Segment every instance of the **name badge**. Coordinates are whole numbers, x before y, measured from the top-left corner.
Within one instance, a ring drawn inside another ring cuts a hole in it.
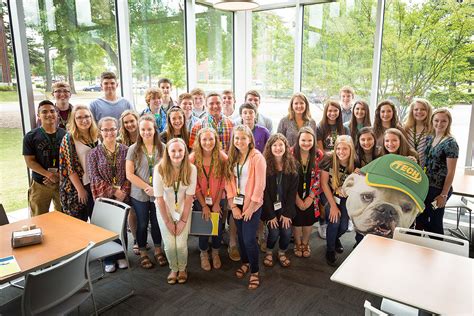
[[[340,198],[335,196],[334,195],[334,199],[336,203],[336,204],[340,204],[341,202]]]
[[[171,214],[174,221],[177,222],[180,220],[181,214],[175,211],[172,211]]]
[[[280,202],[275,202],[274,205],[274,210],[276,211],[282,208],[282,203]]]
[[[50,172],[54,173],[58,173],[58,168],[48,168],[47,170]]]
[[[214,205],[213,204],[212,197],[211,197],[207,196],[209,197],[205,197],[205,203],[210,206]]]
[[[240,195],[239,196],[235,196],[233,200],[233,203],[237,205],[243,205],[244,203],[244,197]]]
[[[302,199],[305,199],[306,195],[306,191],[304,191],[302,195]]]
[[[113,188],[119,190],[121,189],[121,187],[117,185],[113,185]]]

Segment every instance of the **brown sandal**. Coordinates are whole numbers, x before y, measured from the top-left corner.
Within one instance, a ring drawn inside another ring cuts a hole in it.
[[[178,279],[178,278],[175,272],[171,271],[168,276],[167,279],[167,283],[171,285],[173,285],[177,283]]]
[[[304,258],[309,258],[311,255],[311,250],[309,244],[302,244],[302,254]]]
[[[155,260],[158,265],[163,266],[167,265],[168,263],[168,262],[165,256],[162,252],[159,253],[154,255]]]
[[[265,258],[264,256],[263,264],[267,267],[273,267],[274,265],[273,258],[273,254],[271,253],[266,253]]]
[[[295,256],[301,258],[303,255],[302,249],[303,245],[299,244],[300,245],[296,244],[295,244],[294,248],[294,252]]]
[[[236,277],[240,279],[244,278],[244,277],[249,270],[250,268],[249,264],[243,264],[240,268],[239,267],[235,273]]]
[[[146,256],[141,256],[138,261],[142,268],[147,269],[151,269],[153,267],[153,263],[151,262],[149,257],[147,256],[149,255],[144,255]]]
[[[185,269],[184,271],[180,271],[178,272],[177,281],[179,284],[183,284],[187,282],[188,277],[187,272]]]
[[[250,276],[248,287],[249,290],[253,290],[257,289],[260,285],[260,281],[258,272],[256,273],[251,273]]]
[[[288,258],[285,253],[283,253],[278,255],[279,262],[282,267],[289,267],[291,263],[291,262]]]

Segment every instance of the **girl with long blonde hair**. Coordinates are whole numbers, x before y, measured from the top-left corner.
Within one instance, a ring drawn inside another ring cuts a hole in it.
[[[404,125],[404,129],[408,143],[418,154],[420,165],[424,168],[425,162],[425,152],[427,145],[427,137],[431,132],[431,125],[432,107],[428,100],[419,98],[414,100],[411,104],[409,110],[407,119]]]

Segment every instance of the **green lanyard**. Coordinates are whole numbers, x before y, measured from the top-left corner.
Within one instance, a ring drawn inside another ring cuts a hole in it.
[[[237,162],[237,194],[240,195],[240,177],[242,173],[243,169],[249,155],[250,151],[250,148],[249,150],[246,155],[246,156],[242,165],[242,169],[241,167],[239,171],[239,162]]]
[[[417,140],[416,131],[416,126],[414,126],[413,131],[414,148],[416,150],[418,150],[418,146],[421,139],[423,137],[425,128],[424,127],[420,134],[420,135]]]
[[[57,129],[56,132],[54,134],[54,141],[52,141],[52,138],[46,132],[43,127],[40,127],[40,130],[42,134],[46,139],[48,142],[49,147],[51,154],[53,154],[57,152],[59,156],[59,145],[58,145],[60,141],[58,138],[58,133]],[[56,165],[56,158],[53,158],[53,163],[52,167],[54,168]]]
[[[279,172],[276,178],[277,191],[276,198],[277,202],[280,202],[280,194],[279,196],[281,181],[282,183],[282,172]]]
[[[143,150],[145,154],[148,163],[149,171],[149,184],[152,185],[153,175],[153,168],[155,164],[155,145],[153,145],[151,156],[148,152],[146,148],[147,147],[143,145]]]
[[[180,184],[180,179],[179,177],[177,182],[173,182],[173,187],[175,199],[175,208],[177,212],[179,207],[178,200],[178,195]]]
[[[205,168],[204,163],[202,167],[207,183],[207,194],[208,198],[210,195],[210,177],[212,173],[213,159],[212,157],[211,159],[211,163],[209,167],[209,173],[206,173],[206,172]]]
[[[301,160],[301,164],[303,172],[303,191],[306,192],[307,186],[306,180],[307,176],[307,173],[309,165],[309,155],[306,162],[306,166]]]
[[[110,152],[103,143],[102,146],[102,147],[108,163],[111,165],[112,171],[112,183],[115,187],[116,183],[116,180],[117,170],[116,166],[117,160],[118,144],[116,143],[115,145],[114,152]]]

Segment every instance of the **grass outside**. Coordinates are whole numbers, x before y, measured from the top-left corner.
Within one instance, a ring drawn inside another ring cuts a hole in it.
[[[5,102],[18,102],[19,97],[18,96],[18,92],[16,91],[0,91],[0,103]]]
[[[22,130],[18,128],[0,128],[0,204],[1,202],[7,212],[13,211],[27,207],[27,194],[28,186],[27,169],[22,154],[22,138],[23,140]]]

